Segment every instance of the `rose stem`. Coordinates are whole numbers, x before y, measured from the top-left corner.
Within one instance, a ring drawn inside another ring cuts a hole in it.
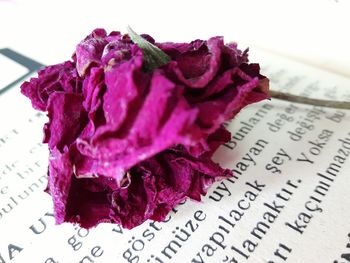
[[[281,91],[270,90],[269,93],[272,99],[273,98],[274,98],[291,102],[306,104],[308,104],[318,106],[336,108],[341,109],[345,109],[349,110],[350,108],[350,102],[342,101],[325,100],[321,99],[316,99],[299,96],[288,93],[280,92]]]

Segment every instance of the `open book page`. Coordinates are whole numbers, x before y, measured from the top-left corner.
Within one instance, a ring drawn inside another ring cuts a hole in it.
[[[71,224],[54,225],[51,197],[43,192],[47,182],[48,151],[46,145],[41,144],[43,125],[46,121],[46,116],[32,109],[29,100],[20,94],[17,80],[32,72],[30,67],[21,65],[23,59],[14,63],[11,58],[1,55],[1,73],[5,72],[0,88],[8,87],[0,96],[0,263],[19,262],[78,262],[157,263],[180,262],[202,263],[266,262],[274,263],[289,262],[350,262],[350,201],[349,197],[350,181],[350,115],[348,111],[297,104],[275,100],[267,100],[247,107],[232,121],[227,124],[232,134],[232,140],[218,150],[214,160],[234,170],[234,177],[214,184],[200,203],[188,200],[172,211],[163,223],[149,221],[132,230],[124,230],[117,225],[103,224],[87,231]],[[260,61],[264,73],[271,78],[271,88],[311,97],[350,100],[350,79],[326,72],[267,53],[257,52],[251,55],[251,61]],[[32,60],[33,68],[40,65]]]

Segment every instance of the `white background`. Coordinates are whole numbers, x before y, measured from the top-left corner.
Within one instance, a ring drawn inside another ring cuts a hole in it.
[[[125,31],[126,26],[131,25],[138,33],[148,33],[159,41],[188,41],[198,38],[206,38],[216,35],[223,35],[227,41],[237,41],[243,50],[247,45],[252,48],[259,47],[289,56],[346,75],[350,75],[350,39],[349,35],[350,17],[350,0],[331,0],[283,1],[279,0],[203,1],[180,0],[174,1],[133,1],[101,0],[97,1],[87,0],[82,1],[62,0],[58,1],[44,0],[0,0],[0,47],[8,46],[36,59],[45,64],[53,64],[68,59],[74,50],[76,44],[92,30],[97,27],[105,27],[108,31],[113,30]]]

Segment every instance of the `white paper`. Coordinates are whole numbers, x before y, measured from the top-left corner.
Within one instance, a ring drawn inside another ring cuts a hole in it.
[[[47,117],[33,110],[28,99],[21,95],[18,85],[3,93],[0,97],[0,263],[17,262],[112,262],[122,263],[216,262],[339,262],[350,262],[350,173],[349,159],[350,147],[350,111],[295,104],[276,100],[266,101],[245,108],[229,125],[233,135],[231,142],[219,149],[214,158],[223,165],[235,170],[235,177],[214,184],[201,203],[187,201],[169,214],[168,222],[161,223],[149,221],[132,230],[125,230],[116,225],[102,224],[88,231],[69,224],[55,225],[52,213],[52,203],[49,195],[43,192],[46,184],[48,148],[40,143],[42,138],[42,127]],[[350,100],[350,79],[349,79],[263,52],[251,53],[251,61],[259,61],[263,68],[263,72],[271,78],[271,88],[311,97]],[[18,72],[17,79],[23,72]]]

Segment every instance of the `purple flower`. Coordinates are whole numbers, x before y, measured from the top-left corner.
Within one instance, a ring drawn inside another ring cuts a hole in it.
[[[188,43],[157,43],[148,35],[142,36],[171,57],[168,63],[149,72],[144,70],[147,57],[144,51],[127,36],[114,31],[108,35],[103,29],[96,29],[78,45],[72,61],[48,67],[40,71],[38,77],[22,84],[22,93],[31,99],[34,108],[48,112],[49,121],[44,128],[44,142],[48,143],[50,154],[48,191],[53,198],[56,223],[71,222],[89,228],[101,222],[118,223],[127,228],[133,228],[148,219],[162,221],[169,211],[187,197],[199,201],[214,181],[232,176],[232,171],[222,168],[210,159],[218,147],[230,139],[230,133],[222,126],[223,122],[232,119],[244,106],[267,98],[268,79],[259,74],[259,64],[248,64],[247,52],[242,52],[233,44],[225,45],[222,37],[213,37],[206,41],[198,40]]]

